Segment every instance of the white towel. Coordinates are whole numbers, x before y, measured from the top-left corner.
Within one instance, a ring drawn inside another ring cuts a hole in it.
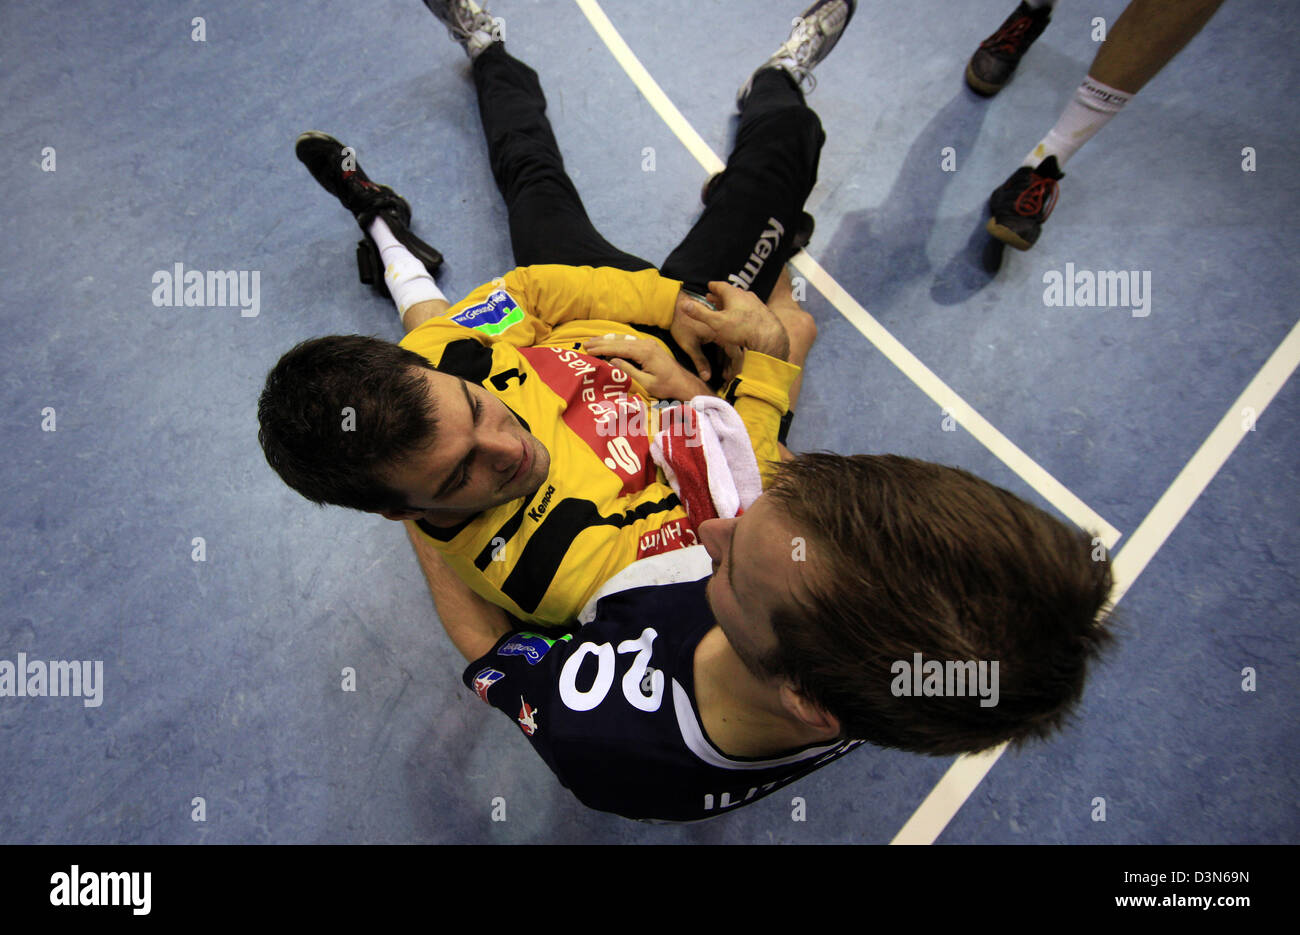
[[[651,445],[651,455],[686,506],[693,527],[713,517],[732,518],[750,507],[761,492],[761,480],[755,455],[744,423],[734,408],[719,397],[701,395],[680,406],[689,406],[694,414],[661,412],[661,428]],[[710,504],[701,503],[694,491],[708,489]]]

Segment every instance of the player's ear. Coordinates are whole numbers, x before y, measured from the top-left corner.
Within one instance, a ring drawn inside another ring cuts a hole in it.
[[[397,521],[415,520],[425,516],[425,511],[399,510],[383,510],[378,512],[386,519]]]
[[[801,694],[790,681],[782,681],[780,689],[781,702],[787,713],[799,722],[827,739],[840,736],[842,731],[838,718],[810,699]]]

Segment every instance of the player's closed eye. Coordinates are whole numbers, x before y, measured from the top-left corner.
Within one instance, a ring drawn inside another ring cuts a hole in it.
[[[472,451],[462,464],[460,476],[454,485],[446,490],[445,495],[450,495],[464,488],[468,482],[476,451]],[[481,399],[475,398],[473,403],[472,422],[476,427],[479,422],[483,408]]]

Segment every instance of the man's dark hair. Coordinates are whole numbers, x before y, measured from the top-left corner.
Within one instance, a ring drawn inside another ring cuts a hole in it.
[[[1094,561],[1091,535],[1070,527],[1014,495],[962,470],[892,455],[847,457],[816,453],[780,465],[768,491],[806,537],[809,606],[781,607],[771,620],[779,645],[765,666],[840,720],[845,736],[910,751],[939,755],[974,752],[1000,744],[1047,736],[1060,726],[1081,696],[1088,667],[1112,638],[1104,625],[1112,578],[1109,560]],[[973,690],[965,696],[895,696],[896,662],[913,664],[915,652],[925,660],[998,662],[998,702],[984,707]]]
[[[421,369],[435,369],[424,357],[390,342],[359,335],[321,337],[302,342],[283,355],[269,374],[258,404],[259,440],[269,464],[289,486],[316,504],[332,504],[365,511],[402,510],[407,506],[404,496],[384,483],[379,472],[433,443],[435,417]]]

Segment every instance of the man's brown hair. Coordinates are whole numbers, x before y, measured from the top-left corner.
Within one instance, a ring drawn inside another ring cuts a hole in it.
[[[258,406],[259,439],[268,463],[290,487],[316,504],[332,504],[363,511],[406,510],[406,497],[383,481],[383,471],[433,444],[437,421],[421,371],[436,369],[420,355],[393,343],[359,335],[321,337],[305,341],[285,353],[268,375]]]
[[[779,645],[768,667],[840,720],[846,736],[923,754],[957,754],[1048,735],[1059,728],[1082,694],[1088,667],[1112,638],[1105,625],[1112,580],[1110,564],[1085,532],[1072,528],[1012,494],[962,470],[893,455],[847,457],[818,452],[781,464],[768,491],[806,537],[809,606],[779,608],[771,620]],[[972,689],[963,696],[896,695],[898,662],[912,664],[918,652],[925,661],[998,663],[997,705],[983,707]]]

